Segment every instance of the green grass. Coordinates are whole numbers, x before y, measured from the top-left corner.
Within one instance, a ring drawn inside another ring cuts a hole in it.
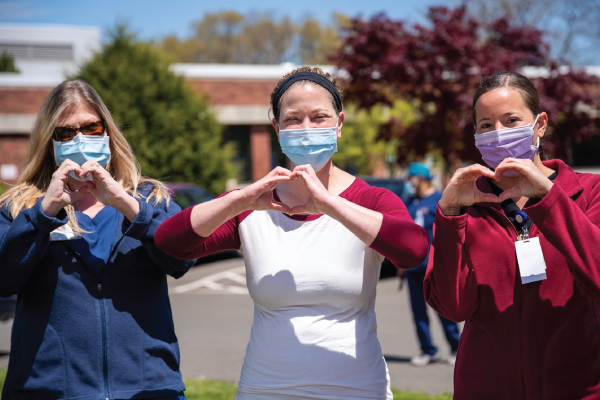
[[[187,390],[185,392],[187,400],[233,400],[236,393],[237,385],[228,382],[198,379],[185,379],[184,381]]]
[[[233,400],[237,389],[237,385],[232,383],[220,381],[197,379],[185,379],[184,381],[187,389],[185,393],[188,400]],[[439,395],[432,396],[422,393],[393,390],[394,400],[452,400],[452,394],[447,393]],[[0,391],[4,383],[6,370],[0,369]]]
[[[394,396],[394,400],[452,400],[453,396],[451,393],[445,393],[437,395],[429,395],[425,393],[417,392],[400,391],[393,389],[392,391]]]

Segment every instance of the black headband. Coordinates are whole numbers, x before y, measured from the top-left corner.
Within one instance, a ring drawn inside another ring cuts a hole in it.
[[[276,91],[273,98],[273,110],[274,116],[278,116],[278,104],[282,96],[291,85],[299,81],[307,80],[318,84],[331,93],[334,99],[337,109],[342,110],[342,101],[340,93],[332,82],[324,76],[314,72],[304,71],[295,74],[287,78],[279,87]]]

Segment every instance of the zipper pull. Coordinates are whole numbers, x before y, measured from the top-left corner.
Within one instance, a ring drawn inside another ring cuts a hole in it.
[[[97,290],[99,295],[101,296],[102,294],[102,286],[99,282],[97,285]]]

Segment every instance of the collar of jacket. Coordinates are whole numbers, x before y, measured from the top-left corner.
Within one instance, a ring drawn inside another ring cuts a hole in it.
[[[569,197],[572,198],[583,192],[583,188],[579,181],[577,174],[574,170],[561,160],[556,159],[541,162],[545,166],[556,171],[557,176],[553,181],[554,184],[558,184]],[[493,193],[493,192],[488,179],[484,177],[479,177],[476,182],[477,188],[484,193]],[[492,203],[487,202],[483,203],[477,203],[477,205],[495,208],[501,211],[503,207],[498,203]],[[538,202],[540,199],[530,199],[526,205],[526,207],[532,205],[532,203]]]

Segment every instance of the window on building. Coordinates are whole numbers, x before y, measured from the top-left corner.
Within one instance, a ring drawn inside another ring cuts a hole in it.
[[[74,53],[73,44],[65,43],[29,43],[7,42],[0,42],[0,54],[5,53],[11,54],[16,60],[31,61],[74,61]]]
[[[231,125],[225,127],[223,137],[225,142],[233,142],[235,146],[236,155],[232,161],[237,165],[239,173],[238,178],[241,182],[248,182],[252,181],[251,168],[250,130],[250,125]]]

